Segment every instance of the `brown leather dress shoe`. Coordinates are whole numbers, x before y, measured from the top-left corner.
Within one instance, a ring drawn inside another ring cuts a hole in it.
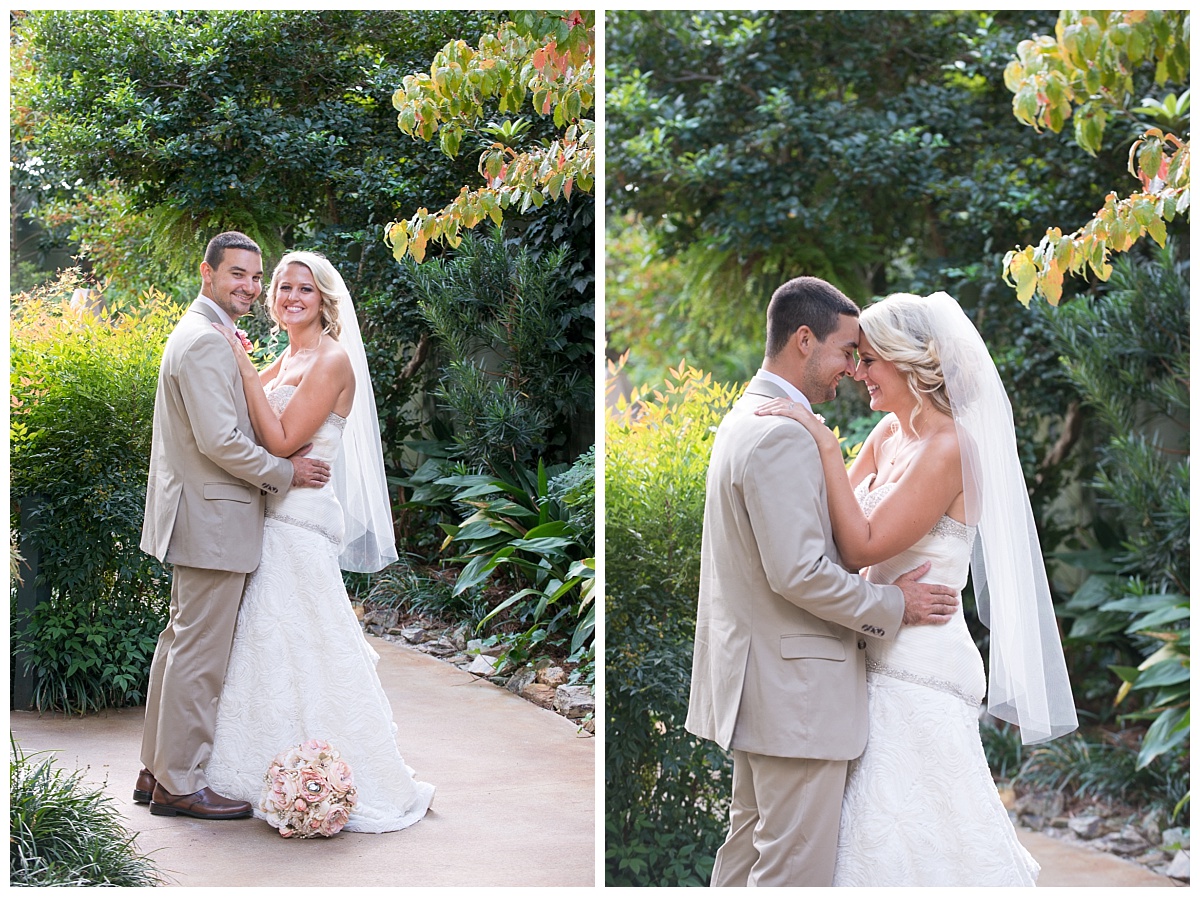
[[[228,799],[216,794],[207,787],[190,795],[178,796],[169,793],[159,784],[155,784],[149,810],[153,815],[166,816],[184,815],[200,819],[213,820],[236,819],[252,816],[252,806],[247,802]]]
[[[144,768],[139,773],[133,794],[134,803],[145,804],[149,803],[152,799],[154,789],[157,783],[153,774],[148,769]]]

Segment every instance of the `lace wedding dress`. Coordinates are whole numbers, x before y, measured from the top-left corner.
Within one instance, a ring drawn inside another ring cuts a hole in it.
[[[250,801],[258,818],[267,818],[258,807],[269,763],[279,752],[312,738],[323,739],[340,752],[351,767],[358,800],[344,831],[381,832],[403,829],[421,820],[432,801],[434,786],[415,781],[397,748],[391,709],[374,667],[379,655],[368,645],[346,595],[338,562],[343,525],[341,509],[331,487],[292,489],[282,498],[267,496],[261,565],[248,577],[218,710],[212,755],[205,769],[210,786],[221,796]],[[314,435],[309,456],[333,463],[338,454],[345,420],[332,413]],[[296,388],[284,385],[267,393],[272,407],[280,415]]]
[[[986,686],[983,664],[960,610],[948,624],[904,627],[892,642],[869,641],[867,661],[869,732],[864,754],[851,764],[843,803],[834,881],[834,886],[1033,886],[1040,867],[1019,842],[990,774],[979,735],[979,712]],[[927,559],[933,564],[924,581],[943,583],[961,590],[967,579],[974,529],[943,515],[931,531],[906,552],[868,569],[868,580],[887,584]],[[870,490],[870,479],[855,490],[861,505],[869,514],[893,483]]]

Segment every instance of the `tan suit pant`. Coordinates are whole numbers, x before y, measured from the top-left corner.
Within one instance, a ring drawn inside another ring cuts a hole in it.
[[[847,761],[771,757],[734,750],[733,785],[729,835],[717,854],[712,876],[711,886],[831,886],[833,876],[842,800],[848,768]]]
[[[141,757],[143,763],[169,793],[187,796],[208,786],[202,770],[211,753],[217,706],[225,675],[246,574],[175,565],[168,623],[159,638],[151,667]]]

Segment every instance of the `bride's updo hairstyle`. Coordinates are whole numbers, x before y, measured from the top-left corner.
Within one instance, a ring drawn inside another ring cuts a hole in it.
[[[284,255],[274,269],[271,279],[267,307],[269,314],[275,325],[274,332],[284,329],[275,309],[278,291],[278,285],[287,266],[297,263],[308,268],[321,295],[319,311],[323,332],[337,339],[341,331],[339,320],[339,304],[343,298],[348,298],[348,292],[343,280],[331,263],[323,256],[317,253],[305,251],[293,251]]]
[[[863,309],[859,319],[860,327],[882,360],[889,362],[905,377],[909,388],[917,403],[912,414],[912,420],[916,419],[927,400],[941,413],[953,417],[943,375],[940,350],[931,336],[932,330],[929,324],[929,307],[924,297],[897,292]]]

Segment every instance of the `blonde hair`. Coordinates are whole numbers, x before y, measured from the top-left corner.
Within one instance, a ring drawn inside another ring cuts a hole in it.
[[[894,365],[905,378],[910,391],[917,401],[909,422],[914,422],[928,401],[938,412],[954,417],[945,385],[939,347],[932,337],[929,305],[923,297],[897,292],[864,309],[859,319],[860,327],[881,359]]]
[[[292,264],[300,264],[308,268],[321,295],[319,311],[323,332],[336,339],[340,335],[339,308],[342,298],[348,298],[348,291],[343,280],[332,264],[323,256],[317,253],[305,251],[292,251],[282,257],[272,273],[267,304],[267,310],[275,325],[274,332],[284,329],[275,311],[279,280],[285,269]]]

